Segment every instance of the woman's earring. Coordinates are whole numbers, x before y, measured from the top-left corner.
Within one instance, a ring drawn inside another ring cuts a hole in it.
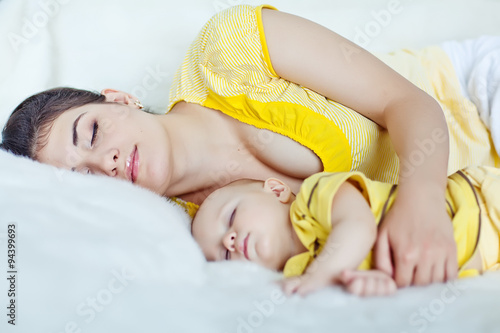
[[[140,110],[144,108],[144,107],[140,102],[139,100],[135,100],[134,103]]]

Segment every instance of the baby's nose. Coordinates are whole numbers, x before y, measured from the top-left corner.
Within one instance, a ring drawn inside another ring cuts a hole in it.
[[[232,231],[227,233],[226,234],[223,239],[223,243],[226,249],[230,251],[234,251],[235,249],[236,232]]]

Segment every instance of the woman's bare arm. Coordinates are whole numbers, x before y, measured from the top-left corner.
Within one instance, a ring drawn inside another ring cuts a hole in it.
[[[279,76],[309,88],[333,100],[349,107],[387,129],[400,160],[401,170],[399,177],[400,186],[398,196],[391,211],[381,227],[377,244],[377,267],[394,276],[398,286],[406,286],[412,283],[420,285],[457,277],[456,249],[450,219],[443,204],[446,182],[449,144],[446,121],[439,105],[433,98],[415,86],[368,52],[324,27],[302,18],[281,12],[264,9],[262,16],[270,58],[274,69]],[[412,153],[422,150],[419,145],[433,139],[433,151],[417,164],[412,163]],[[440,135],[440,140],[434,140],[436,132]],[[390,250],[394,256],[391,260]],[[395,267],[393,272],[392,259]]]

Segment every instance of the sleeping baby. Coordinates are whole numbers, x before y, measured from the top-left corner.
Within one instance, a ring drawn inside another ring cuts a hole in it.
[[[391,207],[398,190],[396,185],[372,181],[359,172],[319,173],[306,179],[296,197],[283,181],[273,178],[263,181],[239,180],[215,191],[204,201],[194,218],[191,232],[209,261],[234,260],[248,260],[273,270],[282,271],[286,279],[281,282],[285,294],[298,293],[302,295],[332,284],[344,286],[349,292],[362,296],[389,295],[397,290],[396,283],[390,275],[373,267],[372,250],[376,239],[377,227]],[[443,202],[452,220],[457,250],[459,277],[474,276],[488,270],[499,269],[500,209],[500,170],[486,167],[476,167],[462,170],[448,177],[446,195]]]

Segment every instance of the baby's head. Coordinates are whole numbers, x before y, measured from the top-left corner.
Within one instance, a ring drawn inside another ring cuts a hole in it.
[[[264,182],[253,180],[238,180],[213,192],[200,207],[192,223],[192,233],[209,261],[234,260],[248,260],[271,269],[282,270],[287,260],[297,253],[297,243],[298,239],[291,224],[289,214],[290,206],[295,197],[288,186],[278,179],[270,178]]]

